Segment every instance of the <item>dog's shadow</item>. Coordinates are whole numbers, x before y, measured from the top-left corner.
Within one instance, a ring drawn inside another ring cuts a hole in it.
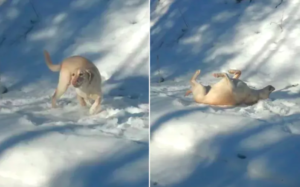
[[[291,92],[290,90],[291,88],[295,88],[299,86],[299,84],[290,84],[292,85],[287,85],[287,86],[281,89],[277,90],[275,90],[272,94],[271,92],[270,99],[273,101],[279,99],[294,99],[299,97],[300,96],[299,93],[300,95],[300,90],[297,92]]]

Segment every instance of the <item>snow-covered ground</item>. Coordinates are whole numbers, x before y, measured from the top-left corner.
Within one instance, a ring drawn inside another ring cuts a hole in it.
[[[80,0],[54,0],[48,1],[24,0],[0,0],[0,68],[1,82],[8,87],[9,92],[0,96],[0,186],[11,187],[64,187],[129,186],[144,187],[148,186],[148,107],[149,33],[149,5],[147,1],[141,0],[92,0],[88,1]],[[74,91],[71,87],[67,92],[58,102],[60,107],[56,109],[51,108],[50,101],[58,80],[58,73],[51,72],[46,66],[43,55],[44,48],[48,50],[54,62],[59,63],[63,58],[73,55],[82,55],[93,61],[99,69],[103,77],[103,93],[102,112],[96,115],[90,116],[87,108],[81,108],[77,102]]]
[[[151,186],[206,187],[296,187],[300,186],[300,170],[299,166],[300,150],[300,38],[300,23],[299,0],[282,1],[278,0],[250,1],[243,0],[239,5],[233,0],[213,0],[209,1],[189,0],[151,0],[151,107],[151,144],[150,148],[151,166]],[[210,74],[217,72],[224,72],[230,69],[242,69],[241,79],[253,87],[260,88],[270,84],[276,88],[270,99],[262,101],[255,105],[246,107],[218,108],[194,103],[191,96],[184,97],[185,92],[189,87],[189,80],[197,68],[202,70],[198,80],[204,84],[209,84],[218,80]],[[164,81],[159,83],[162,75]]]

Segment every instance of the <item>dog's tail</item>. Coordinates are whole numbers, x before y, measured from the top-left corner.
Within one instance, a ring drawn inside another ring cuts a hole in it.
[[[60,71],[61,67],[61,64],[56,64],[58,65],[53,64],[49,54],[46,50],[44,50],[44,54],[45,60],[47,65],[50,70],[55,72]]]

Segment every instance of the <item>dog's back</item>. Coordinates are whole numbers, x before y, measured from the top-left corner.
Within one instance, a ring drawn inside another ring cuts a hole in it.
[[[87,59],[81,56],[75,56],[69,57],[65,59],[59,64],[53,64],[49,53],[45,50],[44,53],[46,63],[49,69],[54,72],[59,71],[64,68],[73,71],[79,68],[95,68],[96,66],[91,62]]]

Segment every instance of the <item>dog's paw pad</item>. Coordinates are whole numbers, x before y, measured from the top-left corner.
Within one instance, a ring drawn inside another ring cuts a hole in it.
[[[227,71],[229,72],[227,73],[234,74],[240,74],[242,72],[239,70],[231,69]]]
[[[217,78],[222,77],[224,77],[224,74],[222,73],[213,73],[213,76]]]

